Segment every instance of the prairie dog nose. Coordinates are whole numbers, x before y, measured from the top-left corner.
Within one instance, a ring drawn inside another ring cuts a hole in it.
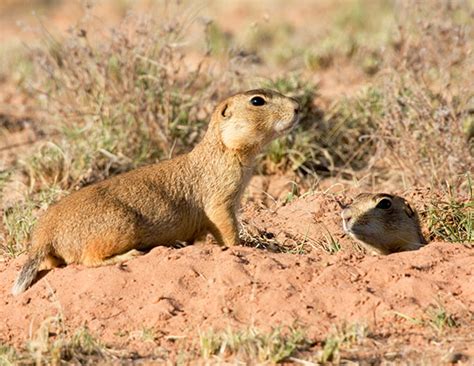
[[[341,212],[342,224],[344,231],[347,232],[350,230],[350,221],[352,217],[352,214],[349,208],[346,208]]]

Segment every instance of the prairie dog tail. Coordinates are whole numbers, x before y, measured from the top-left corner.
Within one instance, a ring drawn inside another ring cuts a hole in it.
[[[14,284],[11,291],[14,296],[15,296],[25,291],[31,284],[35,278],[38,272],[40,266],[46,256],[47,252],[46,248],[39,248],[39,250],[34,251],[29,257],[27,261],[22,268],[21,271]]]

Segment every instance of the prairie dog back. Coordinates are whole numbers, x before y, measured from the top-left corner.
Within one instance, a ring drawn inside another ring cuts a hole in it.
[[[141,251],[160,245],[170,245],[177,241],[191,242],[209,231],[220,245],[231,246],[239,243],[238,226],[236,215],[241,196],[250,178],[256,156],[268,142],[290,131],[298,121],[299,107],[295,100],[269,89],[258,89],[237,94],[221,102],[214,111],[207,131],[202,141],[190,152],[167,161],[137,169],[84,188],[66,197],[50,207],[39,220],[33,232],[29,257],[13,287],[12,293],[17,294],[26,290],[31,284],[39,269],[48,269],[62,264],[79,263],[89,266],[96,266],[117,263],[140,255]]]

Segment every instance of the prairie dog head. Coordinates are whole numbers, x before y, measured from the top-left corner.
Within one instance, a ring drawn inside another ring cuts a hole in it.
[[[244,152],[256,152],[270,141],[290,131],[297,124],[299,117],[299,105],[297,101],[272,90],[266,89],[258,89],[237,94],[221,102],[213,113],[212,122],[211,122],[218,131],[219,137],[224,146],[229,149]]]
[[[400,251],[411,250],[417,249],[426,243],[421,233],[419,222],[418,215],[402,197],[381,193],[376,194],[362,193],[357,196],[352,204],[344,209],[341,213],[344,231],[363,244],[367,249],[378,254],[388,254]]]

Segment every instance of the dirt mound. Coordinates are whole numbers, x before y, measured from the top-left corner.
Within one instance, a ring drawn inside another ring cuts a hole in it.
[[[14,298],[8,292],[23,258],[2,269],[3,283],[0,298],[0,332],[2,341],[20,344],[30,337],[30,329],[36,329],[46,317],[60,313],[65,325],[72,328],[87,325],[92,332],[111,344],[123,343],[123,339],[116,335],[152,327],[165,336],[196,334],[198,329],[254,326],[264,328],[297,322],[306,326],[313,337],[322,337],[335,322],[362,322],[381,331],[399,330],[411,326],[395,315],[395,311],[415,318],[423,315],[427,308],[441,298],[447,311],[458,319],[464,319],[474,312],[473,252],[461,245],[435,243],[415,253],[401,253],[382,258],[361,256],[342,252],[333,256],[316,254],[300,255],[277,253],[242,247],[225,250],[213,245],[198,245],[180,249],[156,248],[146,255],[121,266],[88,269],[72,266],[51,271],[24,294]]]
[[[63,327],[70,330],[85,326],[109,345],[147,353],[146,347],[135,342],[132,335],[144,329],[154,329],[160,342],[170,348],[169,338],[184,337],[195,338],[199,330],[256,327],[266,331],[275,326],[299,324],[305,328],[309,337],[322,342],[334,326],[356,323],[366,325],[379,340],[389,338],[415,347],[419,344],[432,345],[432,329],[419,319],[427,319],[433,310],[440,309],[455,320],[457,343],[448,346],[469,355],[474,355],[473,342],[471,333],[474,309],[474,251],[462,245],[443,243],[431,243],[419,251],[400,253],[384,257],[367,256],[356,251],[342,235],[333,211],[337,210],[337,203],[331,198],[313,196],[298,200],[274,211],[267,210],[258,215],[248,207],[244,216],[261,230],[272,230],[277,238],[309,238],[311,252],[303,254],[281,253],[246,247],[237,247],[224,250],[216,245],[202,243],[180,249],[160,247],[141,257],[124,264],[111,267],[89,268],[74,265],[50,271],[25,293],[17,297],[10,296],[10,288],[25,258],[21,257],[9,263],[0,263],[0,268],[3,285],[0,292],[0,342],[23,346],[48,317],[60,315]],[[316,245],[326,230],[342,241],[342,247],[332,255]]]

